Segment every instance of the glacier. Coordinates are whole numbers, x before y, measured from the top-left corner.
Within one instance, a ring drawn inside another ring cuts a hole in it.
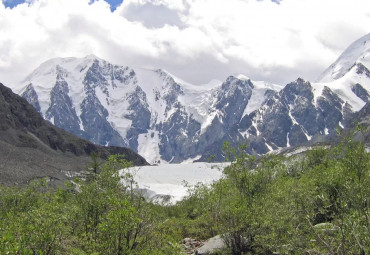
[[[205,185],[209,185],[223,177],[223,169],[231,163],[211,163],[199,162],[197,163],[167,164],[152,166],[133,167],[120,171],[120,174],[130,173],[133,177],[133,179],[136,183],[136,189],[143,193],[148,199],[154,200],[158,199],[160,201],[160,197],[168,196],[170,198],[168,202],[173,204],[181,200],[188,195],[188,188],[192,187],[200,183]]]

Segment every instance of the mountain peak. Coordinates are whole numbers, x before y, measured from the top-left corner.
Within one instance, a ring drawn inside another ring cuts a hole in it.
[[[242,82],[249,81],[251,80],[247,77],[243,75],[231,75],[227,77],[226,82],[229,83],[236,81],[240,81]]]
[[[239,75],[235,75],[236,78],[242,80],[250,80],[250,78],[242,74],[237,74]]]
[[[295,81],[295,83],[300,84],[308,83],[310,82],[300,77],[298,77]]]
[[[320,82],[330,82],[338,79],[342,77],[350,70],[353,65],[357,63],[361,63],[368,67],[370,66],[370,33],[357,40],[348,47],[339,57],[336,61],[323,72],[317,81]]]
[[[95,60],[96,59],[100,60],[100,58],[93,54],[88,54],[90,55],[87,55],[83,58],[87,59],[91,59]]]

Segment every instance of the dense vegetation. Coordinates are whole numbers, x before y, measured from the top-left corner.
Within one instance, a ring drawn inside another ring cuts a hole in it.
[[[158,214],[157,206],[147,202],[140,196],[134,193],[132,177],[128,172],[123,176],[118,175],[118,170],[128,168],[131,164],[118,156],[111,156],[105,164],[99,163],[97,156],[93,156],[93,161],[84,177],[75,180],[75,184],[66,184],[65,188],[53,189],[47,188],[47,181],[35,182],[25,187],[1,187],[0,194],[0,254],[141,254],[181,254],[181,250],[175,245],[170,242],[175,240],[171,235],[171,230],[167,230],[166,219],[163,214]]]
[[[189,198],[180,203],[181,212],[186,214],[182,218],[190,219],[195,231],[200,235],[210,236],[222,233],[229,248],[220,254],[271,254],[275,252],[279,254],[370,254],[370,155],[366,152],[363,144],[355,142],[348,138],[332,149],[322,148],[317,148],[302,155],[293,156],[287,159],[275,156],[267,156],[258,161],[252,156],[241,154],[237,155],[235,150],[227,148],[231,155],[236,155],[234,163],[224,171],[226,177],[209,188],[202,186],[194,189]]]
[[[320,147],[302,154],[288,157],[270,155],[260,159],[238,152],[244,149],[233,149],[226,145],[224,150],[233,160],[232,165],[224,170],[224,178],[210,186],[199,185],[189,188],[189,196],[178,204],[171,206],[156,205],[145,201],[134,189],[133,177],[128,173],[123,176],[118,176],[118,170],[130,165],[118,156],[111,157],[105,164],[100,164],[95,158],[84,178],[80,178],[62,188],[56,189],[47,188],[46,180],[23,187],[0,187],[0,254],[182,254],[182,248],[179,243],[184,237],[205,239],[221,233],[228,247],[219,254],[328,254],[370,254],[370,155],[366,152],[363,144],[346,137],[342,143],[332,148]]]

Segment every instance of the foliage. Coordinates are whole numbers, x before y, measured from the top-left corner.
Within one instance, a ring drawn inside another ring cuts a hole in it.
[[[162,232],[165,218],[158,214],[158,209],[153,205],[145,201],[141,195],[135,191],[132,175],[126,171],[120,174],[119,169],[125,169],[132,165],[120,156],[116,155],[110,157],[106,163],[98,162],[93,155],[92,165],[87,168],[84,177],[74,180],[75,185],[68,183],[62,188],[55,189],[47,187],[46,181],[42,180],[23,187],[0,187],[0,254],[140,254],[172,254],[181,254],[181,249],[174,244],[174,238]]]
[[[186,219],[191,222],[198,224],[198,229],[188,228],[183,231],[196,236],[201,231],[210,237],[216,234],[222,234],[228,249],[221,254],[370,254],[369,206],[370,184],[370,157],[362,143],[356,142],[350,137],[346,137],[340,144],[332,148],[318,147],[305,153],[287,157],[268,155],[258,159],[243,152],[243,147],[235,149],[228,144],[224,145],[225,153],[234,162],[224,170],[225,177],[209,187],[199,186],[192,190],[188,198],[176,206],[181,208],[182,215],[176,215]]]
[[[51,189],[45,180],[32,183],[26,186],[0,187],[0,254],[184,254],[180,241],[186,237],[205,239],[221,234],[227,246],[217,254],[370,254],[370,157],[363,144],[348,137],[333,148],[321,147],[289,157],[269,155],[259,158],[244,153],[245,146],[234,149],[226,143],[224,149],[232,164],[224,170],[224,177],[211,185],[199,184],[188,188],[189,194],[184,200],[174,205],[166,206],[148,202],[136,190],[132,173],[124,170],[120,175],[118,170],[127,168],[131,165],[120,156],[111,156],[105,164],[94,158],[83,177],[66,184],[63,188]]]

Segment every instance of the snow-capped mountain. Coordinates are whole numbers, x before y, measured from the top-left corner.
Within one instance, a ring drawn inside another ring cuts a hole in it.
[[[271,97],[255,112],[249,115],[250,118],[249,125],[244,126],[246,136],[249,140],[252,136],[263,137],[266,145],[270,150],[288,146],[297,145],[310,140],[316,135],[333,133],[337,127],[343,127],[350,118],[353,113],[359,111],[370,99],[370,33],[358,40],[348,47],[345,51],[320,77],[317,83],[311,83],[300,78],[293,82],[288,84],[280,91],[276,93]]]
[[[366,35],[350,46],[323,74],[317,83],[311,83],[300,78],[284,87],[261,81],[254,81],[242,75],[230,76],[223,82],[214,82],[200,86],[190,84],[161,69],[155,70],[141,69],[115,65],[91,55],[84,58],[63,58],[48,60],[26,78],[16,90],[42,114],[45,119],[66,130],[99,144],[108,145],[129,146],[147,159],[150,163],[163,162],[178,162],[189,159],[207,160],[213,153],[220,160],[223,141],[230,141],[237,144],[248,140],[250,145],[248,149],[250,153],[261,154],[282,147],[296,145],[312,139],[316,135],[332,133],[338,126],[345,125],[349,115],[360,110],[370,98],[369,43],[370,35]]]
[[[331,82],[340,78],[347,74],[349,70],[353,68],[353,66],[360,63],[368,67],[369,67],[370,63],[370,34],[367,34],[354,42],[342,53],[340,57],[321,74],[317,81],[320,82]]]
[[[313,85],[309,82],[299,78],[295,81],[287,85],[280,92],[276,93],[263,104],[257,111],[250,115],[251,119],[250,125],[245,131],[248,136],[259,136],[263,137],[269,150],[290,146],[295,146],[307,141],[311,140],[314,135],[321,134],[327,134],[335,130],[338,125],[345,119],[346,107],[345,103],[334,93],[327,86],[317,94]]]
[[[254,82],[243,76],[229,76],[225,82],[203,86],[195,86],[182,81],[163,70],[134,69],[127,67],[114,65],[91,55],[81,59],[75,58],[53,59],[44,63],[26,78],[17,91],[25,98],[48,120],[54,124],[68,131],[99,144],[106,145],[128,146],[138,152],[151,162],[177,162],[190,158],[196,158],[203,154],[207,147],[225,137],[244,116],[257,109],[272,91],[282,89],[279,86],[261,82]]]
[[[351,110],[355,112],[359,111],[370,98],[370,34],[367,34],[350,45],[343,53],[320,77],[314,86],[319,91],[326,86],[338,95],[343,101],[348,103],[351,107]]]

